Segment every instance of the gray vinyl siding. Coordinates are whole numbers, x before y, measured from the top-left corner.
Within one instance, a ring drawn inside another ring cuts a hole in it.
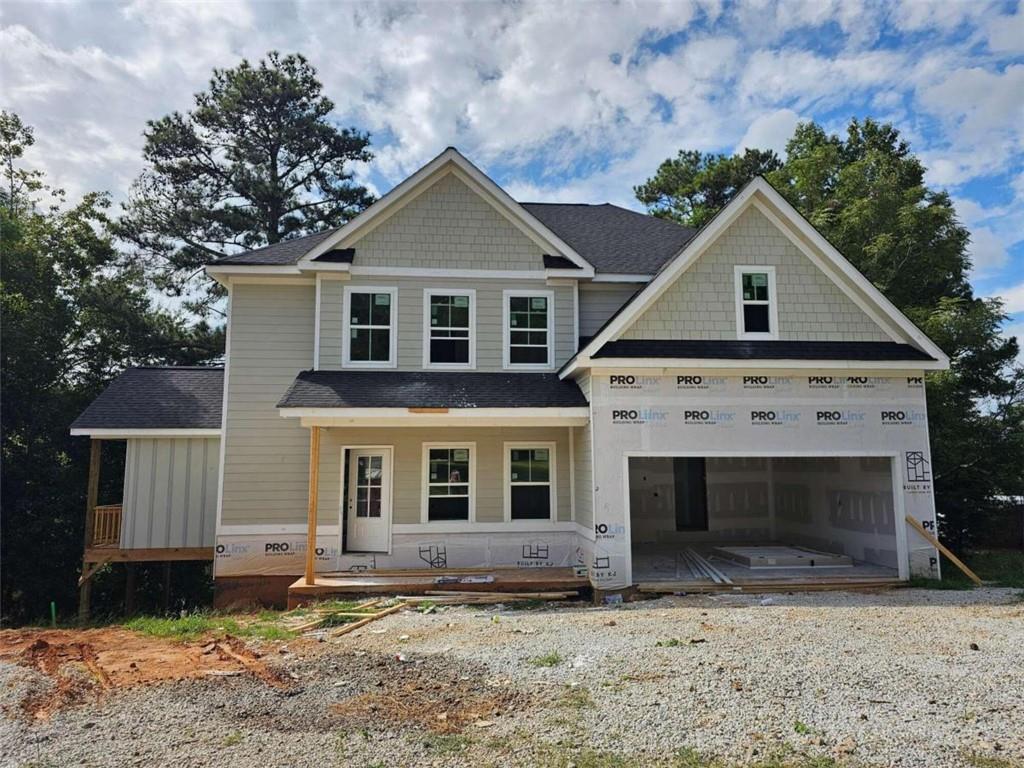
[[[345,286],[397,287],[398,291],[398,370],[423,369],[424,289],[474,289],[476,299],[476,371],[502,371],[503,353],[503,291],[508,290],[526,290],[549,291],[554,294],[554,332],[553,369],[557,369],[574,354],[573,323],[573,303],[576,297],[571,285],[547,286],[543,280],[467,279],[355,276],[349,281],[325,279],[320,282],[320,349],[319,368],[328,369],[342,369],[343,296]]]
[[[542,250],[494,207],[454,175],[448,173],[370,232],[352,243],[356,250],[357,263],[363,266],[447,269],[482,269],[540,271],[544,269]]]
[[[591,336],[595,334],[613,314],[614,314],[645,284],[641,283],[582,283],[580,287],[579,295],[580,307],[580,336]]]
[[[574,428],[575,484],[575,520],[582,528],[593,529],[593,492],[594,488],[593,467],[593,436],[591,424]],[[591,378],[589,373],[583,373],[575,380],[589,403],[591,399]]]
[[[568,427],[514,428],[440,428],[436,427],[372,428],[324,428],[321,438],[321,460],[319,476],[318,519],[324,525],[338,523],[341,509],[342,446],[393,446],[393,524],[419,524],[421,520],[423,477],[423,443],[428,442],[473,442],[476,447],[475,521],[481,523],[499,523],[504,521],[504,469],[503,446],[504,442],[555,442],[557,521],[571,520]],[[304,509],[301,513],[280,523],[301,523],[307,519]],[[466,532],[472,532],[472,523],[466,523]]]
[[[212,547],[214,543],[219,453],[219,438],[134,438],[127,440],[120,547],[127,549],[186,547]]]
[[[271,523],[306,519],[308,483],[309,430],[300,426],[298,419],[282,418],[275,406],[299,371],[312,368],[315,294],[313,285],[236,284],[232,288],[227,410],[224,479],[221,522],[227,525]]]
[[[620,337],[626,339],[735,339],[737,335],[734,266],[739,265],[775,266],[776,276],[779,340],[890,341],[890,337],[768,219],[758,210],[752,208],[745,211],[696,262],[689,267]]]

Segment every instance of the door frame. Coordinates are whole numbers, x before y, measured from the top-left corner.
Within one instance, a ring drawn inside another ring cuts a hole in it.
[[[387,454],[388,477],[385,482],[388,488],[387,523],[387,546],[386,551],[366,554],[392,554],[393,540],[394,480],[395,470],[393,445],[356,445],[340,445],[340,498],[338,524],[338,551],[343,554],[363,554],[358,552],[345,548],[345,538],[347,523],[345,513],[348,500],[347,486],[349,467],[348,450],[380,451]]]

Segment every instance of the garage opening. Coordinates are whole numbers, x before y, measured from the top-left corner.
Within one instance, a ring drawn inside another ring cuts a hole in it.
[[[629,501],[634,583],[673,582],[679,585],[715,585],[722,588],[763,583],[889,582],[898,578],[898,549],[891,457],[656,457],[629,458]]]

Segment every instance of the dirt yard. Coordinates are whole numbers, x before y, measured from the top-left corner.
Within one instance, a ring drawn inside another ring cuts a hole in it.
[[[0,766],[465,766],[722,766],[908,766],[998,768],[1024,765],[1024,600],[1011,589],[970,592],[904,590],[874,594],[824,593],[771,596],[674,597],[613,607],[560,604],[522,611],[496,607],[454,607],[396,613],[335,640],[315,635],[274,643],[213,636],[189,643],[158,639],[119,629],[75,631],[27,630],[0,632]]]

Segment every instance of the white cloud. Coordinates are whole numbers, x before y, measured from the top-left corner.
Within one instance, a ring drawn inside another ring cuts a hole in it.
[[[51,4],[6,0],[0,19],[0,107],[17,110],[36,130],[37,144],[30,158],[73,197],[89,189],[108,189],[121,196],[140,169],[144,121],[191,106],[193,93],[204,88],[214,67],[232,66],[245,56],[254,62],[271,49],[303,52],[317,68],[340,123],[371,130],[376,161],[357,175],[382,192],[448,145],[456,144],[485,169],[501,169],[501,180],[516,197],[637,204],[631,190],[681,147],[721,152],[753,145],[781,150],[799,118],[816,119],[834,130],[865,109],[897,123],[929,167],[928,183],[954,186],[959,211],[972,230],[975,271],[999,280],[1024,229],[1024,65],[1019,64],[1022,16],[985,3],[903,2],[895,7],[870,0],[755,0],[727,6],[716,1],[587,3],[326,3],[314,0],[171,3],[137,0],[121,5]],[[1016,194],[994,206],[979,204],[957,185],[1008,169],[1015,172]],[[901,29],[915,33],[900,45],[892,42]],[[668,35],[676,42],[669,46],[655,44]],[[804,45],[810,34],[822,45]]]
[[[1003,310],[1010,314],[1024,312],[1024,282],[993,292],[994,296],[1003,300]]]
[[[1007,264],[1009,260],[1009,254],[1006,246],[998,236],[986,227],[973,227],[971,231],[971,241],[968,247],[968,251],[971,257],[974,274],[980,276],[992,273]]]
[[[740,141],[735,148],[735,152],[742,152],[745,148],[758,149],[770,149],[775,151],[780,157],[784,157],[786,144],[792,135],[797,124],[803,118],[791,109],[782,109],[773,112],[764,114],[755,118]]]

